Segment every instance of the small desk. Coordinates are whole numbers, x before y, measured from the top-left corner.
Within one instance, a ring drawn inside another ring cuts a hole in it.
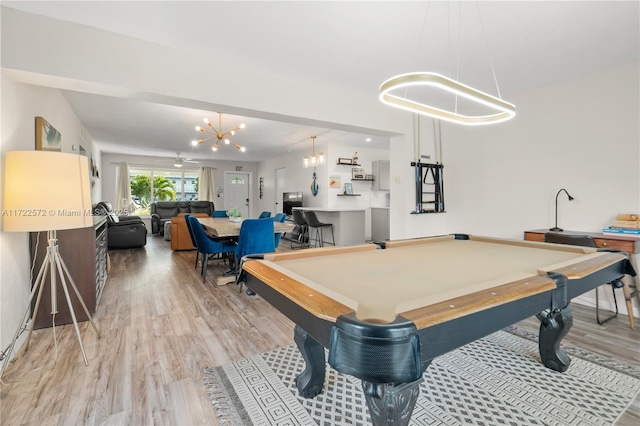
[[[640,293],[636,290],[640,288],[640,272],[638,269],[638,258],[640,251],[640,238],[622,235],[607,235],[599,233],[564,230],[561,233],[571,235],[585,235],[593,238],[598,248],[624,251],[629,253],[632,264],[638,274],[635,278],[636,291],[635,292],[640,303]],[[635,321],[633,315],[632,294],[625,280],[624,294],[631,329],[635,329]],[[544,242],[544,234],[548,232],[553,232],[548,229],[538,229],[532,230],[524,231],[524,239],[528,241],[535,241]]]
[[[241,222],[233,222],[226,218],[200,217],[198,219],[203,226],[206,232],[216,238],[221,238],[238,237],[240,232]],[[274,221],[274,233],[278,233],[291,232],[295,227],[293,224],[277,222]]]
[[[539,343],[541,359],[546,367],[562,372],[569,367],[570,360],[559,348],[560,342],[572,326],[570,299],[623,276],[628,256],[617,253],[599,252],[592,248],[553,245],[533,242],[478,237],[461,235],[386,242],[386,249],[377,249],[373,244],[350,247],[322,248],[264,255],[264,260],[245,261],[246,285],[296,323],[294,339],[306,362],[306,368],[296,379],[296,386],[303,397],[313,397],[322,391],[325,375],[324,347],[329,349],[329,364],[337,370],[360,379],[375,424],[386,424],[385,419],[396,418],[396,425],[408,424],[419,390],[422,375],[434,358],[535,314],[541,321]]]
[[[612,249],[624,251],[630,254],[636,254],[640,253],[640,238],[636,238],[622,235],[607,235],[600,233],[573,231],[566,230],[561,233],[572,235],[582,235],[591,236],[595,241],[598,248]],[[544,242],[544,234],[547,232],[553,232],[548,229],[538,229],[534,230],[524,231],[524,239],[530,241],[535,241]]]

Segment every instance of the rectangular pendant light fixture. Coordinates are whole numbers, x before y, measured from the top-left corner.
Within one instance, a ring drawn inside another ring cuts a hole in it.
[[[385,104],[412,112],[463,125],[486,125],[506,121],[515,116],[515,105],[437,73],[427,72],[416,72],[399,75],[385,81],[380,87],[379,100]],[[479,115],[464,115],[454,111],[445,110],[390,93],[398,89],[420,86],[430,86],[465,98],[494,110],[495,114]]]

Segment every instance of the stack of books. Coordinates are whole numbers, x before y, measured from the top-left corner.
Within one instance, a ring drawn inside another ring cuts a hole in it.
[[[640,214],[618,214],[616,219],[611,227],[605,228],[603,230],[603,234],[611,235],[628,236],[636,237],[640,238]]]

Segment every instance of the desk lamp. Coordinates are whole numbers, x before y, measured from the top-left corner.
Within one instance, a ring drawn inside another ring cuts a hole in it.
[[[575,199],[565,190],[567,189],[561,188],[556,195],[555,200],[555,226],[549,230],[552,231],[557,232],[561,232],[564,230],[560,228],[558,226],[558,197],[563,190],[567,195],[570,202],[571,201]]]
[[[44,151],[12,151],[6,153],[5,160],[3,220],[3,232],[36,232],[47,231],[48,246],[45,257],[32,288],[25,313],[5,357],[0,374],[4,371],[21,331],[26,328],[30,315],[32,302],[37,292],[33,316],[38,310],[47,275],[50,274],[51,309],[53,330],[55,340],[55,315],[58,311],[57,303],[58,277],[68,305],[80,346],[85,365],[88,363],[70,296],[67,281],[71,286],[98,336],[99,332],[60,254],[56,234],[56,230],[61,230],[92,227],[93,223],[88,162],[86,157],[58,152]],[[25,347],[27,351],[35,320],[32,321]]]

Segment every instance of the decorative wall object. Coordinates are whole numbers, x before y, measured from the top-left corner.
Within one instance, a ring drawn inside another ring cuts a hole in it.
[[[314,169],[312,180],[312,183],[310,187],[311,191],[313,196],[317,196],[317,195],[319,191],[319,186],[316,181],[317,177],[315,169],[315,166]]]
[[[61,151],[61,134],[42,117],[36,117],[36,150],[49,151]]]
[[[329,177],[329,187],[332,188],[341,188],[341,180],[340,176],[336,175],[333,175]]]
[[[259,198],[262,199],[263,197],[264,182],[264,178],[262,177],[260,177],[259,180]]]

